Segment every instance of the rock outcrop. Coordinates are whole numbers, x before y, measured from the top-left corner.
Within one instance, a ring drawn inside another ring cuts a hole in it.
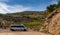
[[[49,15],[46,20],[42,29],[42,30],[50,33],[56,35],[60,35],[60,8],[56,10]]]

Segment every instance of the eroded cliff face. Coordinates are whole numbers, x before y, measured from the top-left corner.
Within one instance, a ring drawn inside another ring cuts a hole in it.
[[[60,35],[60,9],[57,10],[49,16],[45,22],[44,26],[43,27],[43,31],[46,31],[52,34],[56,35]]]
[[[52,18],[49,25],[48,24],[48,29],[50,33],[55,34],[60,34],[60,13],[59,13],[54,16]]]

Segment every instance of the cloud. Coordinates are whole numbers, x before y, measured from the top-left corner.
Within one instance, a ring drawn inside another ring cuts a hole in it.
[[[30,10],[31,7],[26,7],[22,5],[16,5],[18,4],[13,5],[9,5],[4,2],[9,1],[7,0],[3,0],[5,1],[1,0],[0,1],[0,13],[4,13],[2,14],[9,13],[13,13],[25,11]]]
[[[0,2],[8,2],[10,0],[0,0]]]
[[[51,0],[51,4],[57,4],[58,0]]]
[[[29,7],[25,7],[21,5],[8,5],[4,3],[0,3],[0,13],[12,13],[25,11],[31,9]]]

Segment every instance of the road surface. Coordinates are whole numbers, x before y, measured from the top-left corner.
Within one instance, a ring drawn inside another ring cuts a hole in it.
[[[11,31],[7,29],[8,30],[0,29],[0,35],[51,35],[49,34],[41,33],[41,32],[29,31],[25,31],[27,32],[23,31]]]
[[[0,35],[49,35],[51,34],[47,34],[39,32],[2,32],[4,33],[0,33]]]

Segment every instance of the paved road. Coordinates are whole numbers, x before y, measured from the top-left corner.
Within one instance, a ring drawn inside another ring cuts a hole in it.
[[[9,29],[3,30],[5,29],[0,29],[0,35],[49,35],[51,34],[47,34],[39,32],[35,32],[30,30],[31,31],[25,31],[27,32],[23,31],[10,31]]]
[[[49,35],[51,34],[47,34],[39,32],[2,32],[4,33],[0,33],[0,35]]]

